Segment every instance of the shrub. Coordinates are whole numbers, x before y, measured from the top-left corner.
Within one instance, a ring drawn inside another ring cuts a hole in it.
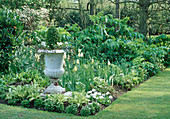
[[[17,99],[10,99],[12,100],[8,100],[8,104],[11,105],[16,105],[19,100]]]
[[[45,105],[45,110],[48,111],[55,111],[56,107],[56,105],[55,101],[51,100],[46,100]]]
[[[30,101],[28,100],[24,100],[22,101],[21,102],[21,106],[29,108],[30,106]]]
[[[64,104],[60,102],[58,102],[56,106],[56,111],[59,112],[63,112],[64,110]]]
[[[94,108],[93,104],[89,104],[88,106],[90,109],[91,114],[95,114],[95,106]]]
[[[96,112],[100,111],[101,108],[97,102],[93,102],[92,105],[93,103],[93,107],[94,107]]]
[[[0,70],[1,71],[3,72],[8,70],[9,65],[12,61],[14,57],[13,54],[14,56],[15,51],[19,45],[20,45],[21,41],[19,38],[19,36],[22,32],[23,28],[22,23],[19,19],[19,16],[15,13],[5,8],[1,8],[3,9],[0,9],[0,45],[1,43],[0,48],[0,65],[3,66]]]
[[[46,45],[49,46],[50,49],[54,49],[56,44],[58,43],[56,42],[60,42],[60,37],[59,33],[56,28],[55,26],[51,26],[48,30],[47,32]]]
[[[78,113],[78,108],[76,104],[73,104],[71,105],[66,108],[66,113],[71,113],[75,115]]]
[[[1,94],[0,97],[0,99],[4,100],[6,98],[6,94]]]
[[[81,116],[87,116],[91,114],[90,109],[87,105],[85,106],[83,106],[80,112]]]
[[[43,99],[36,99],[34,103],[34,107],[38,109],[38,108],[43,109],[44,107],[44,103],[45,103]]]

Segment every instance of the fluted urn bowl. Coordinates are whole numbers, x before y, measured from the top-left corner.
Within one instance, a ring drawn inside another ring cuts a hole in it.
[[[61,77],[64,73],[65,69],[64,71],[63,64],[63,60],[64,52],[66,51],[62,50],[38,50],[38,53],[43,53],[45,56],[45,69],[44,71],[45,75],[49,77],[51,82],[51,85],[45,89],[45,93],[60,93],[65,92],[65,89],[58,85],[56,85],[58,81],[59,77]]]

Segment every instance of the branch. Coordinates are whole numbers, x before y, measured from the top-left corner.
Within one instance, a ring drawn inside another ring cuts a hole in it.
[[[157,4],[155,3],[160,4],[164,4],[169,1],[166,0],[155,0],[150,3],[151,4]]]
[[[57,9],[61,9],[61,10],[66,9],[77,10],[81,10],[77,8],[67,8],[55,7]],[[85,9],[83,10],[82,8],[82,11],[90,11]]]
[[[137,0],[133,1],[134,0],[129,0],[121,2],[115,2],[115,0],[108,0],[114,4],[118,4],[127,3],[137,3],[138,4]]]

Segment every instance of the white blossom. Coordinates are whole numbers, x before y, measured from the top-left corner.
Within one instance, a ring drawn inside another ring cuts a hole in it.
[[[99,96],[100,100],[101,99],[105,98],[103,96]]]
[[[108,59],[108,67],[110,65],[110,61]]]
[[[92,59],[92,63],[94,63],[94,59]]]
[[[79,59],[77,59],[76,63],[79,64]]]
[[[92,88],[92,92],[95,92],[97,90],[93,89]]]
[[[58,45],[60,46],[64,44],[61,42],[57,42],[57,46]]]
[[[86,92],[89,94],[90,94],[93,92],[91,91]]]
[[[96,94],[92,94],[90,95],[94,98],[96,98]]]
[[[98,91],[97,95],[101,95],[100,91],[99,93]]]
[[[84,56],[82,52],[80,55],[82,58]]]
[[[87,99],[88,98],[92,97],[90,95],[86,95]]]
[[[111,93],[107,92],[106,95],[109,95]]]
[[[78,49],[79,54],[81,51],[81,49]]]
[[[110,96],[109,95],[109,99],[112,99],[114,97]]]
[[[46,42],[41,42],[42,47],[43,46],[46,46]]]
[[[78,57],[81,57],[81,55],[82,54],[78,53]]]

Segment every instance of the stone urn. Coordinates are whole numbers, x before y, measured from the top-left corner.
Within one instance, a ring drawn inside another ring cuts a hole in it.
[[[49,77],[51,82],[51,85],[45,89],[44,93],[61,93],[65,92],[65,88],[62,88],[62,87],[58,85],[58,81],[59,77],[61,77],[64,73],[63,62],[64,50],[38,50],[38,53],[41,53],[45,55],[45,69],[44,71],[45,75]]]

